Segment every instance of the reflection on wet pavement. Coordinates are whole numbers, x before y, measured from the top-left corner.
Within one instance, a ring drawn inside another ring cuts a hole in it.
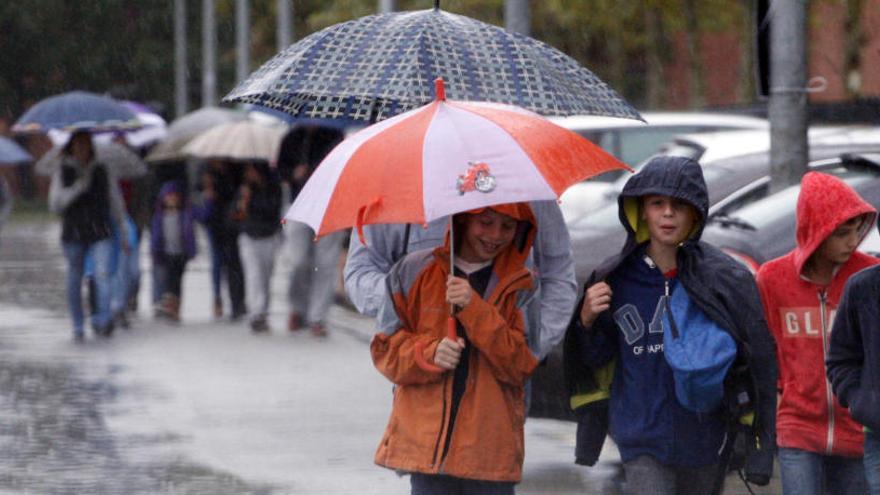
[[[16,318],[0,321],[0,419],[0,492],[79,494],[90,493],[147,493],[266,494],[278,491],[269,486],[248,484],[234,476],[197,465],[168,453],[168,446],[180,440],[171,435],[113,435],[107,425],[107,414],[113,414],[119,391],[99,372],[93,377],[76,362],[83,356],[49,355],[32,362],[16,352],[17,335],[36,330]],[[7,307],[39,308],[67,318],[63,289],[65,268],[56,223],[7,224],[0,240],[0,305]]]

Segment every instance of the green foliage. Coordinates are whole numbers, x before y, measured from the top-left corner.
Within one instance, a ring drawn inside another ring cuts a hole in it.
[[[174,93],[173,0],[141,0],[134,2],[111,0],[19,0],[0,3],[0,118],[14,119],[30,104],[53,94],[76,89],[110,93],[123,98],[159,102],[171,111]],[[532,35],[572,56],[639,105],[645,101],[646,88],[647,72],[651,69],[650,57],[669,57],[672,37],[690,26],[701,32],[728,30],[747,31],[749,25],[742,8],[732,8],[728,0],[544,0],[531,3]],[[293,0],[295,40],[328,26],[376,12],[378,0]],[[216,0],[218,51],[218,93],[222,95],[235,85],[235,0]],[[277,52],[275,37],[276,0],[251,0],[251,69],[255,69]],[[190,107],[200,104],[201,54],[201,0],[186,0]],[[503,26],[504,0],[442,0],[442,9]],[[432,9],[433,0],[397,0],[398,10]],[[694,9],[693,16],[685,16],[688,4]]]

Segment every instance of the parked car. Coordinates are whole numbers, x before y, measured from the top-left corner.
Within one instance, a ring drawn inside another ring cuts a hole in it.
[[[768,128],[746,130],[712,131],[677,136],[663,145],[656,154],[682,156],[697,160],[704,164],[716,163],[726,159],[753,154],[770,152],[770,136]],[[616,200],[617,195],[631,174],[624,173],[611,183],[589,181],[575,185],[563,194],[561,207],[567,224],[571,226],[583,217]],[[849,145],[855,147],[880,142],[880,129],[875,127],[855,126],[816,126],[809,129],[809,139],[813,146],[838,146],[842,149]],[[637,171],[648,159],[632,167]]]
[[[632,167],[636,167],[656,152],[664,144],[677,135],[738,129],[756,129],[766,131],[770,128],[766,119],[730,114],[686,112],[647,112],[642,114],[646,123],[628,119],[592,116],[553,117],[552,121],[583,136]],[[623,171],[613,171],[573,186],[564,193],[561,199],[561,208],[566,219],[575,219],[589,212],[603,200],[602,194],[610,189],[609,184],[621,177],[630,175]]]
[[[732,195],[712,213],[702,238],[717,246],[745,265],[754,273],[765,262],[785,254],[795,248],[796,208],[800,185],[794,185],[769,195],[770,177],[763,177]],[[875,153],[850,153],[834,158],[811,163],[810,169],[839,177],[855,189],[862,197],[876,208],[880,208],[880,146]],[[872,238],[864,248],[877,252],[877,228],[872,228]]]

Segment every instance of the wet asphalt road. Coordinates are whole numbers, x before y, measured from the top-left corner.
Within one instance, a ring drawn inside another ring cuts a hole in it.
[[[373,327],[370,321],[337,306],[331,313],[331,337],[325,341],[282,331],[286,308],[282,301],[285,285],[283,255],[273,282],[273,334],[254,338],[244,325],[211,319],[206,257],[200,256],[190,265],[185,281],[183,325],[174,326],[153,322],[148,314],[149,275],[141,288],[141,311],[131,330],[122,330],[107,341],[89,339],[85,345],[72,344],[63,290],[65,265],[59,249],[57,223],[9,224],[0,235],[0,419],[0,493],[196,493],[200,494],[353,493],[408,494],[408,480],[371,464],[373,451],[384,427],[390,405],[390,388],[372,368],[365,345]],[[523,482],[516,488],[519,494],[619,493],[620,479],[616,451],[609,441],[598,466],[588,469],[573,465],[574,425],[550,420],[528,420],[526,427],[526,457]],[[747,493],[735,478],[730,478],[727,493]],[[142,265],[148,273],[148,260],[144,256]],[[776,493],[774,488],[756,493]]]

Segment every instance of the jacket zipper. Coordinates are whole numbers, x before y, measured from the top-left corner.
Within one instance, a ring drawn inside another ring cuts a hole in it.
[[[827,369],[825,369],[826,373],[823,374],[826,392],[826,401],[828,412],[828,424],[826,442],[826,456],[832,453],[834,445],[834,428],[835,424],[834,405],[831,386],[827,377]],[[824,362],[827,357],[827,308],[826,306],[827,300],[825,288],[818,293],[820,304],[820,323],[823,354],[823,370],[825,366]]]
[[[447,396],[447,387],[450,381],[448,372],[444,380],[442,399],[442,410],[440,427],[436,441],[432,457],[431,467],[438,465],[438,456],[441,442],[445,437],[444,432],[447,425]]]
[[[444,380],[442,415],[440,429],[435,444],[432,459],[431,467],[437,466],[439,461],[438,474],[442,474],[445,464],[446,456],[441,459],[437,459],[440,452],[440,447],[448,435],[444,435],[445,429],[448,428],[447,413],[447,388],[451,381],[449,373]],[[529,271],[525,270],[520,273],[511,275],[509,280],[502,280],[490,296],[489,301],[493,304],[512,287],[523,280],[530,277]]]

